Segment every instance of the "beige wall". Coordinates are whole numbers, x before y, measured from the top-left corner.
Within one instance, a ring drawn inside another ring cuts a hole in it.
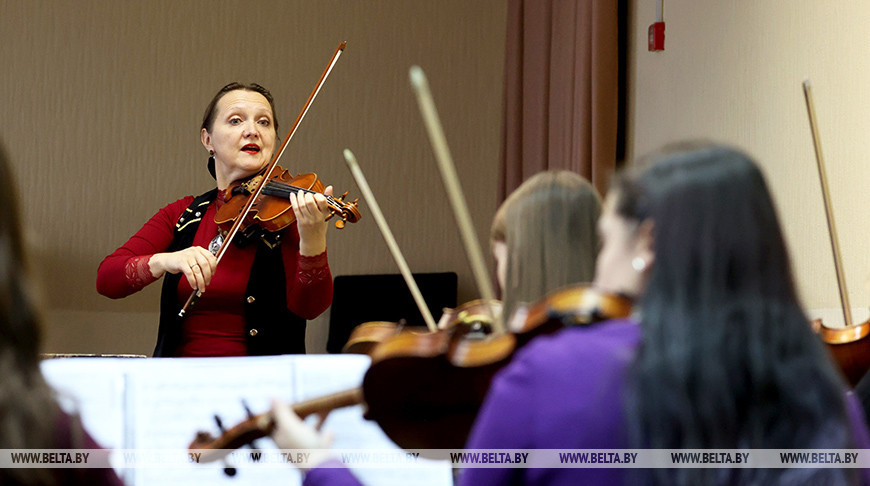
[[[862,245],[870,239],[866,186],[870,180],[870,88],[870,51],[866,31],[870,20],[870,5],[866,2],[755,0],[751,1],[673,0],[665,1],[666,47],[664,52],[649,53],[646,46],[647,27],[656,19],[656,0],[635,0],[632,7],[631,142],[630,150],[637,155],[667,142],[687,137],[702,137],[729,142],[745,148],[761,162],[779,207],[802,296],[813,314],[828,315],[839,305],[836,280],[826,227],[821,192],[801,86],[803,79],[811,79],[851,302],[865,318],[870,301],[870,253]]]
[[[495,206],[500,134],[505,7],[501,0],[287,1],[276,2],[151,0],[144,2],[85,0],[72,2],[0,0],[0,118],[4,121],[0,135],[11,157],[22,195],[26,225],[39,273],[44,279],[47,329],[46,352],[150,353],[155,341],[159,284],[125,300],[113,301],[96,294],[94,281],[99,261],[127,239],[160,207],[185,195],[203,192],[213,184],[205,169],[206,153],[200,143],[198,129],[205,104],[219,87],[232,80],[260,82],[274,92],[284,132],[290,126],[337,45],[347,39],[348,47],[281,162],[296,172],[315,171],[338,190],[360,196],[340,154],[345,146],[354,150],[411,267],[415,272],[456,271],[460,274],[460,301],[476,296],[431,151],[408,81],[408,67],[419,63],[428,74],[480,236],[485,239]],[[341,231],[331,230],[328,242],[333,275],[398,272],[373,221],[362,204],[364,220]],[[309,348],[316,352],[325,348],[327,312],[310,325]]]
[[[505,2],[496,0],[392,1],[284,1],[262,9],[262,2],[153,1],[136,3],[95,0],[54,2],[0,1],[0,93],[1,138],[10,154],[23,195],[24,211],[38,269],[45,278],[48,352],[150,353],[156,331],[157,286],[118,302],[96,295],[94,282],[97,265],[163,204],[210,187],[197,130],[203,108],[214,90],[229,80],[258,81],[274,90],[284,128],[288,128],[338,42],[348,40],[348,48],[290,148],[286,164],[299,171],[316,171],[330,184],[359,196],[339,154],[347,146],[356,152],[414,272],[456,270],[460,275],[460,301],[476,296],[434,162],[407,80],[407,67],[418,62],[428,73],[481,238],[494,211],[500,131]],[[805,305],[821,315],[839,306],[810,136],[800,84],[807,77],[813,82],[852,306],[866,309],[870,302],[870,255],[860,242],[870,240],[870,225],[865,224],[864,183],[870,179],[869,95],[870,51],[865,40],[870,8],[862,2],[667,0],[665,52],[646,51],[646,28],[655,19],[655,0],[633,0],[631,8],[629,153],[640,154],[676,138],[705,137],[741,145],[761,161],[779,206]],[[328,237],[333,274],[395,273],[394,265],[371,217]],[[310,325],[309,348],[323,350],[329,311]]]

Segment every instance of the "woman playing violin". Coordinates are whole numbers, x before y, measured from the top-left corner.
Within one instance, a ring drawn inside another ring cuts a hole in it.
[[[285,229],[284,234],[261,239],[255,238],[230,246],[217,268],[215,254],[223,238],[215,221],[215,214],[225,201],[225,193],[234,183],[249,178],[268,165],[275,150],[278,124],[271,93],[260,85],[232,83],[223,87],[213,98],[206,109],[201,128],[201,142],[209,154],[209,170],[217,183],[217,188],[197,197],[188,196],[164,207],[121,247],[104,259],[98,270],[97,287],[100,293],[111,298],[123,298],[164,276],[160,323],[154,356],[232,356],[304,353],[305,319],[313,319],[329,306],[332,296],[332,282],[326,254],[327,204],[323,194],[298,192],[288,195],[296,223]],[[194,289],[203,293],[182,321],[176,315]],[[333,188],[327,187],[324,194],[330,196]]]
[[[656,155],[649,162],[619,178],[606,200],[598,230],[603,244],[596,265],[596,285],[606,291],[637,296],[640,309],[637,320],[616,319],[537,338],[521,350],[495,378],[467,443],[468,449],[704,449],[844,449],[869,447],[870,439],[859,408],[811,330],[795,294],[787,253],[768,188],[756,164],[742,152],[716,145],[684,145]],[[524,469],[468,468],[460,477],[459,484],[620,484],[628,482],[664,484],[855,484],[861,480],[856,469]],[[282,405],[276,404],[276,443],[283,448],[322,448],[328,443]],[[347,483],[353,480],[345,469],[321,467],[308,472],[306,485]]]

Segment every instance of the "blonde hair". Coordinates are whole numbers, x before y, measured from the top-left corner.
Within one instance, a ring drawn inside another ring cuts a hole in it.
[[[531,177],[512,193],[497,210],[491,229],[491,243],[504,242],[507,248],[507,273],[502,295],[505,317],[509,318],[520,304],[537,302],[547,293],[570,284],[589,282],[593,279],[597,249],[596,223],[601,211],[600,197],[590,183],[577,174],[567,171],[546,171]]]

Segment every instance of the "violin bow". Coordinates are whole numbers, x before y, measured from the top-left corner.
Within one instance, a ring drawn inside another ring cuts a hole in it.
[[[243,222],[247,217],[249,213],[262,193],[267,181],[271,179],[272,174],[286,148],[322,87],[346,46],[346,40],[339,45],[326,68],[312,91],[288,134],[279,149],[273,156],[272,160],[267,167],[262,183],[258,184],[255,191],[248,200],[231,227],[215,255],[218,264],[222,258],[231,241],[239,231]],[[203,292],[198,289],[193,291],[178,314],[179,319],[183,319],[188,308],[193,305]]]
[[[473,274],[483,301],[495,301],[495,293],[484,262],[482,249],[475,233],[468,208],[446,139],[425,74],[419,66],[411,66],[410,71],[410,78],[427,131],[456,220]],[[503,320],[493,317],[494,325],[500,333],[504,333]]]
[[[355,156],[349,149],[344,149],[343,154],[349,168],[363,196],[368,203],[369,208],[400,271],[428,328],[432,332],[437,332],[437,327],[433,317],[421,293],[405,259],[383,215],[372,191],[359,165]]]
[[[817,165],[819,173],[829,234],[833,255],[840,298],[846,326],[851,327],[853,323],[846,284],[845,277],[834,218],[826,174],[817,122],[815,116],[815,111],[810,81],[808,79],[803,82],[803,88],[813,140]]]

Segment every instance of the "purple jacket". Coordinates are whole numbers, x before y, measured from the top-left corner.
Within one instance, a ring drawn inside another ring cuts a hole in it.
[[[570,328],[551,336],[539,337],[529,343],[495,379],[473,428],[467,445],[468,449],[588,449],[629,448],[622,405],[627,373],[641,337],[639,325],[629,320],[616,320],[584,328]],[[511,468],[499,469],[469,468],[463,471],[460,484],[474,485],[495,484],[545,484],[549,485],[604,484],[619,484],[624,476],[626,469],[591,469],[569,468],[547,469]]]
[[[623,406],[627,374],[641,339],[640,326],[631,320],[615,320],[585,328],[569,328],[554,335],[538,337],[519,351],[510,364],[496,375],[469,437],[466,449],[631,449],[627,435]],[[469,486],[519,484],[542,485],[623,484],[628,469],[559,468],[549,469],[514,468],[467,468],[459,475],[459,486]],[[305,478],[305,486],[359,484],[347,469],[331,467],[312,470]],[[851,392],[846,398],[857,448],[870,448],[870,437],[858,404]],[[865,474],[864,483],[870,485]]]

